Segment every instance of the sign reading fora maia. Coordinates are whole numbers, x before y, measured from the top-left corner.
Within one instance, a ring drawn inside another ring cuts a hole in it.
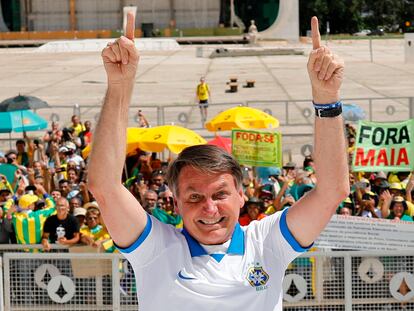
[[[414,169],[413,138],[414,120],[391,123],[383,123],[363,121],[359,123],[355,149],[353,157],[353,167],[354,171],[410,171]]]

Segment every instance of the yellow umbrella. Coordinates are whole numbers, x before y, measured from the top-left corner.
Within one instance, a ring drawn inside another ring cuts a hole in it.
[[[150,129],[146,128],[127,128],[127,140],[126,153],[127,155],[132,153],[138,148],[140,148],[139,141],[140,141],[140,137]],[[82,157],[86,159],[89,155],[91,151],[91,144],[90,144],[82,150]]]
[[[272,116],[260,110],[254,108],[241,106],[231,108],[220,113],[214,117],[208,122],[205,125],[208,130],[213,132],[218,131],[222,131],[234,129],[252,129],[277,128],[279,125],[279,121]]]
[[[180,153],[184,149],[189,146],[205,144],[206,142],[202,137],[193,131],[179,126],[169,125],[164,125],[151,128],[149,128],[147,132],[140,136],[140,140],[139,144],[141,149],[145,151],[158,152],[162,152],[166,147],[172,152],[176,154]]]

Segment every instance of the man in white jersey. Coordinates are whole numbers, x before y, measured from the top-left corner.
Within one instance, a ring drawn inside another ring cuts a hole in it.
[[[89,180],[90,188],[98,202],[106,225],[113,239],[132,265],[135,273],[140,310],[146,311],[151,310],[282,310],[282,283],[285,270],[290,262],[308,248],[327,224],[339,204],[349,192],[347,160],[339,91],[343,76],[343,63],[325,47],[321,47],[317,17],[312,18],[313,49],[309,57],[308,68],[312,89],[315,112],[315,162],[318,183],[314,189],[288,209],[242,227],[238,224],[239,210],[244,205],[241,168],[233,157],[213,146],[204,145],[186,148],[170,166],[167,178],[169,187],[173,193],[176,211],[183,217],[184,230],[178,230],[162,223],[147,214],[137,200],[120,182],[125,156],[126,132],[128,113],[139,57],[134,45],[134,15],[128,15],[126,36],[118,39],[103,50],[102,55],[108,78],[108,89],[95,135],[89,170]],[[111,149],[107,149],[107,141],[117,142]],[[105,163],[106,169],[102,170],[101,164]]]

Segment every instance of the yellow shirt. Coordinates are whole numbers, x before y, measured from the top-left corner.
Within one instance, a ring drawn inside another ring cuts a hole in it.
[[[83,131],[85,131],[85,128],[83,124],[79,123],[78,125],[74,126],[72,125],[73,130],[74,128],[74,133],[76,136],[80,136],[78,135]]]
[[[110,236],[108,232],[101,226],[100,225],[94,228],[95,229],[91,229],[87,226],[85,225],[81,227],[80,232],[82,235],[87,236],[91,238],[95,241],[98,241],[110,239]]]
[[[91,229],[87,226],[85,225],[81,227],[80,231],[81,235],[87,236],[91,238],[95,241],[103,241],[102,246],[105,252],[110,253],[118,252],[114,245],[112,240],[109,234],[106,229],[103,226],[99,225],[92,229]]]
[[[197,95],[199,100],[208,100],[209,96],[209,86],[205,83],[201,84],[200,83],[197,87]]]
[[[408,207],[406,212],[404,213],[411,217],[414,216],[414,204],[408,201],[406,201],[407,205],[407,207]]]

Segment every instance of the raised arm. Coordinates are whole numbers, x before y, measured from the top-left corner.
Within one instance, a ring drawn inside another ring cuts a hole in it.
[[[133,14],[128,14],[126,35],[109,44],[102,52],[102,56],[108,80],[108,86],[99,121],[94,134],[94,139],[89,168],[89,187],[99,204],[104,221],[114,241],[121,247],[129,247],[144,230],[147,220],[146,214],[136,199],[121,183],[122,171],[125,159],[126,131],[128,120],[128,108],[131,100],[139,57],[133,41],[135,20]]]
[[[342,115],[334,117],[315,117],[314,150],[317,182],[316,187],[300,200],[292,206],[287,215],[287,223],[290,230],[299,243],[303,246],[308,246],[316,239],[329,221],[342,200],[346,198],[349,192],[349,183],[346,147]],[[308,71],[312,87],[313,98],[314,104],[331,104],[339,101],[339,91],[343,78],[344,63],[326,47],[321,46],[318,19],[314,16],[311,20],[313,48],[310,54],[308,64]]]

